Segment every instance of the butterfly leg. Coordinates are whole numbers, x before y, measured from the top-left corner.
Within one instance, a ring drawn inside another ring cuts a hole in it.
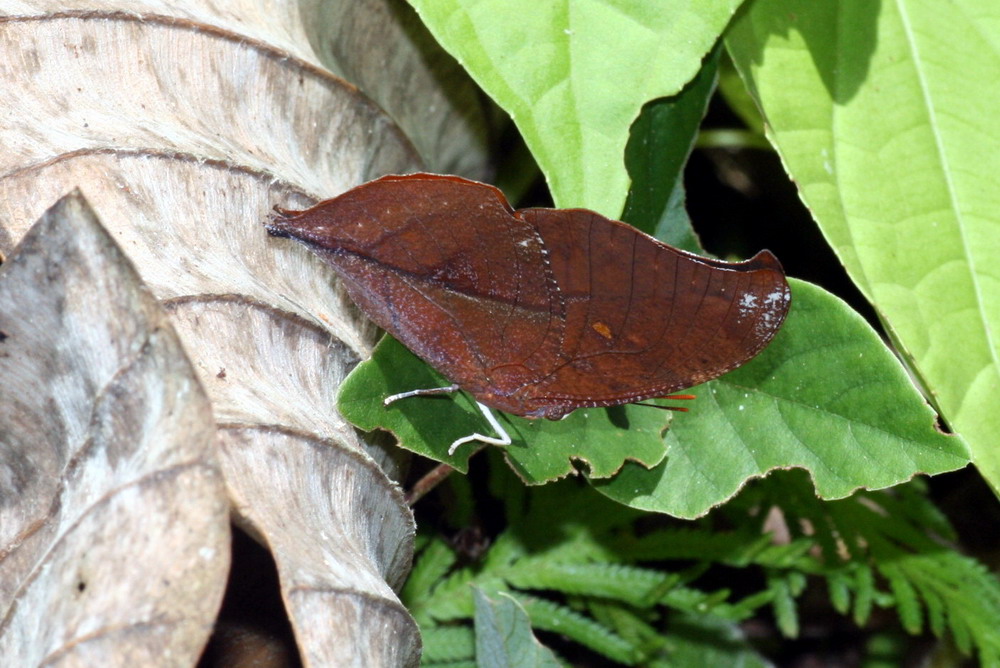
[[[484,416],[496,432],[498,437],[491,437],[476,433],[458,439],[451,444],[448,451],[448,455],[452,456],[459,446],[465,443],[473,441],[478,441],[492,445],[503,446],[510,445],[512,441],[509,435],[506,431],[500,424],[489,408],[482,403],[476,402]]]
[[[420,396],[458,392],[459,386],[454,384],[449,386],[436,388],[429,388],[413,390],[392,395],[384,398],[383,403],[386,406],[398,400],[415,396]]]

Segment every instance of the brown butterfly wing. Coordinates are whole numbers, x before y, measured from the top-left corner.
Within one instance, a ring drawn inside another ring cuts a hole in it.
[[[546,375],[516,392],[527,413],[556,418],[578,407],[616,405],[664,395],[715,378],[752,358],[770,341],[782,323],[790,303],[790,292],[778,260],[766,250],[744,263],[728,263],[702,258],[667,246],[629,226],[585,210],[526,209],[518,214],[537,229],[544,242],[566,315],[565,335],[558,356],[561,362]]]
[[[270,232],[302,240],[336,269],[353,301],[377,324],[450,379],[488,405],[517,413],[518,406],[505,403],[504,396],[539,377],[538,367],[554,359],[561,344],[563,317],[541,240],[534,228],[515,215],[500,192],[491,186],[455,177],[418,174],[385,177],[365,184],[303,212],[283,212],[271,220]]]
[[[709,260],[673,249],[626,225],[583,210],[511,209],[497,188],[457,177],[418,174],[379,178],[303,212],[280,212],[269,227],[270,232],[302,240],[336,269],[354,302],[376,323],[484,404],[521,416],[557,418],[579,407],[614,405],[662,395],[708,380],[749,360],[774,336],[787,310],[791,296],[776,258],[765,251],[748,262],[735,264]]]

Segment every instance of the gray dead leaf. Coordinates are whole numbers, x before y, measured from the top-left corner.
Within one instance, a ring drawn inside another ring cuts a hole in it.
[[[229,559],[228,508],[214,444],[215,431],[209,403],[163,310],[78,194],[63,199],[39,221],[0,270],[0,448],[0,655],[6,665],[190,665],[199,656],[221,601]]]
[[[164,303],[213,406],[223,471],[236,517],[274,555],[299,648],[307,665],[414,665],[420,656],[417,628],[394,594],[410,568],[413,521],[394,482],[402,466],[397,450],[362,440],[336,413],[333,400],[339,381],[373,346],[376,331],[347,299],[332,274],[310,253],[268,238],[261,224],[274,205],[298,209],[382,174],[427,168],[480,178],[485,172],[482,113],[470,82],[456,88],[445,80],[457,71],[446,57],[424,51],[407,6],[398,0],[295,3],[94,0],[70,13],[61,2],[1,3],[0,83],[19,94],[7,98],[0,140],[0,254],[7,253],[51,202],[78,186],[154,294]]]

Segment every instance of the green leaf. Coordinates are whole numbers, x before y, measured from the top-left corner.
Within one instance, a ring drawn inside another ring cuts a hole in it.
[[[659,668],[689,668],[695,666],[723,666],[735,668],[766,668],[772,665],[754,652],[736,624],[708,616],[684,614],[671,619],[669,643],[657,660],[650,664]]]
[[[978,563],[953,551],[936,550],[908,555],[894,546],[882,547],[876,562],[882,575],[889,581],[904,627],[913,634],[922,629],[920,600],[926,604],[931,627],[936,634],[941,634],[942,612],[946,613],[948,626],[958,647],[967,655],[974,647],[978,650],[982,665],[997,665],[1000,661],[1000,642],[996,630],[1000,624],[1000,586],[995,575]]]
[[[916,591],[913,586],[903,573],[892,563],[881,564],[880,571],[887,580],[895,599],[897,610],[904,629],[913,636],[922,632],[923,624],[922,608]]]
[[[401,599],[415,617],[420,617],[420,607],[432,596],[433,588],[449,571],[457,560],[455,553],[440,537],[434,536],[417,556],[410,574],[400,595]]]
[[[850,593],[850,582],[845,571],[833,571],[827,577],[827,583],[829,591],[831,603],[836,611],[841,614],[847,614],[850,609],[851,594]]]
[[[783,636],[789,638],[797,638],[799,633],[799,621],[793,593],[788,580],[778,577],[768,579],[769,588],[775,595],[772,604],[776,623]]]
[[[764,112],[770,137],[811,212],[858,286],[872,302],[949,425],[967,440],[975,463],[994,489],[1000,491],[1000,449],[996,445],[1000,416],[1000,288],[995,269],[1000,258],[1000,191],[995,180],[1000,172],[1000,135],[996,121],[1000,95],[999,4],[994,0],[959,0],[946,4],[918,0],[817,2],[810,0],[765,0],[754,3],[734,24],[726,43],[743,77]]]
[[[675,610],[698,615],[710,615],[730,621],[741,621],[753,616],[755,609],[763,605],[773,602],[775,591],[770,589],[749,596],[733,604],[728,602],[732,592],[728,588],[708,592],[689,587],[675,587],[666,593],[661,600],[662,604]]]
[[[532,0],[410,0],[428,29],[484,89],[512,117],[547,178],[557,207],[587,207],[614,218],[620,214],[629,185],[622,158],[631,125],[645,101],[676,94],[700,70],[701,62],[731,18],[742,0],[716,0],[694,4],[680,0],[591,0],[555,3]]]
[[[769,147],[764,136],[765,131],[763,119],[755,101],[743,83],[730,57],[723,57],[720,62],[718,77],[718,92],[729,107],[747,127],[748,131],[758,136],[765,145]]]
[[[399,400],[387,407],[382,404],[385,396],[415,389],[445,386],[449,383],[395,340],[387,336],[376,346],[371,359],[359,365],[342,384],[338,398],[338,408],[345,418],[362,430],[384,429],[394,433],[402,447],[436,460],[448,463],[463,472],[467,472],[469,456],[475,451],[475,444],[463,445],[451,458],[446,454],[450,444],[458,438],[477,432],[491,435],[490,427],[470,397],[462,392],[452,397],[415,397]],[[591,476],[598,478],[614,475],[627,460],[651,467],[663,459],[666,449],[661,435],[670,419],[669,412],[631,405],[602,409],[580,409],[561,421],[530,420],[502,414],[497,416],[514,441],[504,448],[506,460],[527,484],[540,484],[576,472],[575,461],[585,465]]]
[[[425,666],[436,663],[448,664],[454,662],[466,660],[471,661],[475,655],[475,638],[473,630],[466,626],[421,626],[421,637],[423,648],[421,659],[421,665]]]
[[[654,570],[615,564],[594,564],[560,563],[544,557],[523,560],[504,577],[510,585],[522,589],[542,589],[553,590],[568,594],[581,594],[626,602],[639,607],[650,607],[671,587],[679,581],[679,577],[665,574]]]
[[[629,506],[688,518],[696,517],[731,497],[748,479],[776,468],[803,467],[811,473],[818,495],[826,499],[843,498],[859,487],[879,488],[894,485],[920,473],[937,473],[962,467],[969,461],[962,442],[935,430],[933,414],[913,386],[904,370],[863,319],[837,298],[810,284],[793,281],[793,304],[787,320],[771,345],[749,364],[710,383],[691,390],[698,397],[688,413],[675,418],[667,435],[669,449],[666,461],[650,470],[628,464],[614,479],[593,482],[599,491]]]
[[[925,602],[927,609],[928,622],[932,633],[938,637],[942,637],[945,632],[945,609],[944,602],[940,596],[932,590],[929,589],[921,592]]]
[[[506,593],[498,592],[492,601],[479,587],[473,587],[475,609],[476,663],[481,668],[534,667],[556,667],[560,665],[551,651],[541,645],[533,635],[528,615],[514,599]]]
[[[534,628],[561,634],[601,654],[614,661],[628,665],[635,665],[641,659],[641,651],[631,643],[622,638],[603,625],[562,605],[557,604],[551,601],[523,594],[517,594],[516,598],[528,613]]]
[[[584,603],[586,609],[598,623],[607,628],[627,642],[638,648],[642,655],[650,656],[661,649],[667,643],[666,639],[651,622],[657,622],[661,619],[657,613],[646,610],[637,610],[624,603],[589,596]],[[646,658],[646,665],[655,665],[655,663]],[[583,602],[582,598],[577,600],[578,603]]]
[[[856,625],[864,627],[871,615],[876,591],[875,588],[874,575],[871,569],[867,567],[860,567],[855,572],[855,598],[853,612],[853,618]]]
[[[622,216],[622,220],[670,245],[693,252],[703,252],[688,217],[684,204],[683,171],[695,142],[699,128],[715,85],[719,57],[717,49],[706,61],[696,77],[677,95],[652,101],[645,105],[631,128],[625,155],[625,164],[632,183]]]

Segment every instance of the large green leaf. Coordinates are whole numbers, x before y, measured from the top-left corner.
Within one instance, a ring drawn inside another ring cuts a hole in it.
[[[555,2],[532,0],[409,0],[440,44],[451,53],[492,98],[511,115],[547,178],[557,206],[587,207],[614,218],[620,214],[629,185],[622,158],[630,126],[645,102],[676,93],[699,71],[703,57],[711,49],[742,0],[712,0],[695,4],[684,0],[579,0]]]
[[[905,354],[950,426],[965,438],[983,475],[1000,491],[1000,365],[1000,284],[996,267],[1000,259],[1000,127],[997,123],[1000,95],[1000,4],[993,0],[957,0],[947,3],[922,0],[816,2],[812,0],[759,0],[735,23],[726,44],[765,115],[769,134],[809,208],[857,284],[873,302],[901,351]]]
[[[935,473],[957,469],[969,461],[964,445],[957,437],[943,435],[934,428],[934,415],[911,383],[903,368],[864,320],[837,298],[808,283],[793,281],[793,309],[772,344],[747,365],[690,391],[698,396],[690,412],[674,418],[667,436],[667,460],[651,470],[629,464],[613,479],[594,482],[598,490],[629,506],[692,519],[727,500],[750,478],[776,468],[801,467],[810,472],[818,494],[825,498],[843,498],[859,487],[877,488],[895,485],[919,473]]]
[[[345,418],[363,430],[384,429],[394,434],[402,447],[436,460],[446,462],[462,472],[467,471],[468,458],[476,449],[476,442],[461,446],[452,457],[446,453],[453,440],[476,432],[492,436],[491,428],[468,395],[460,393],[453,396],[415,397],[399,400],[387,407],[382,405],[385,396],[410,390],[447,386],[448,382],[394,339],[386,336],[377,346],[371,359],[359,365],[343,383],[338,399],[338,407]],[[613,476],[627,459],[651,467],[663,459],[666,449],[662,436],[671,415],[667,412],[640,406],[630,405],[603,409],[578,409],[561,421],[531,420],[503,414],[496,415],[514,442],[503,449],[507,461],[527,484],[539,484],[574,473],[578,462],[595,478]]]
[[[693,147],[710,98],[715,88],[719,58],[718,48],[706,61],[695,78],[677,95],[658,99],[647,103],[632,126],[625,152],[625,165],[631,181],[622,220],[670,245],[697,253],[703,253],[685,208],[684,169]]]

